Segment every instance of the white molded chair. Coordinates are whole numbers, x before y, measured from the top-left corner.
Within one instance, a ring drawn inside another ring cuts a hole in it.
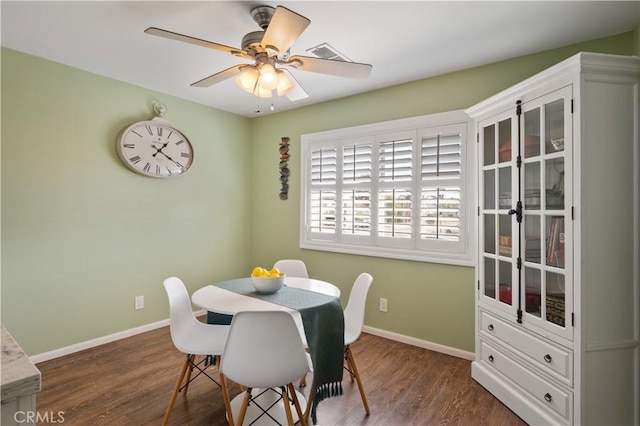
[[[347,305],[344,311],[345,333],[345,358],[347,365],[346,369],[350,374],[352,380],[356,380],[361,396],[366,413],[371,414],[364,390],[350,346],[353,343],[360,337],[364,323],[366,300],[373,278],[369,273],[361,273],[356,279],[350,293]]]
[[[309,278],[305,263],[301,260],[293,259],[284,259],[276,262],[272,267],[277,268],[288,276],[292,277],[305,278]]]
[[[235,425],[243,425],[249,402],[258,406],[257,395],[252,395],[252,390],[259,389],[279,389],[279,395],[282,399],[288,424],[293,426],[294,422],[289,400],[292,400],[301,424],[305,424],[303,414],[292,382],[309,371],[308,359],[297,327],[291,315],[284,311],[262,311],[256,312],[246,311],[235,314],[230,327],[229,335],[220,366],[220,375],[227,416],[230,425],[234,424],[234,417],[227,385],[227,378],[246,388],[242,403],[238,411],[238,418]],[[261,416],[268,408],[261,407]]]
[[[164,280],[163,284],[168,296],[170,311],[170,331],[172,342],[177,349],[187,355],[183,364],[163,420],[163,425],[167,424],[179,392],[184,389],[185,397],[190,382],[200,375],[203,374],[220,386],[218,382],[206,372],[203,363],[210,361],[214,356],[218,365],[230,330],[229,326],[221,325],[210,325],[199,321],[193,313],[188,292],[183,282],[178,277],[171,277]],[[191,374],[195,368],[199,371],[192,379]],[[196,356],[204,356],[199,362],[195,361]]]
[[[345,369],[349,372],[352,381],[356,380],[365,410],[366,414],[370,414],[370,410],[364,389],[350,345],[357,341],[362,331],[363,326],[367,295],[374,277],[367,273],[361,273],[356,279],[350,293],[346,308],[344,310],[344,316],[345,330],[344,339],[345,343],[344,352],[344,356],[346,363]],[[313,388],[307,402],[307,409],[305,412],[305,420],[308,420],[313,397]],[[300,386],[304,386],[307,383],[304,377],[300,382]]]

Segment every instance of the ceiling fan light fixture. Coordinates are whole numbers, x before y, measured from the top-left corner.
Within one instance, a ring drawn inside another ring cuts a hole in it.
[[[249,93],[253,93],[255,88],[257,87],[257,82],[260,75],[256,67],[250,66],[241,68],[241,74],[236,78],[236,82],[241,88]]]
[[[278,79],[277,92],[277,96],[283,96],[292,89],[294,85],[284,72],[281,70],[277,70]]]
[[[275,89],[278,85],[278,75],[275,68],[272,64],[268,63],[262,63],[259,70],[260,76],[258,82],[258,86],[264,89],[271,90]]]
[[[272,90],[270,90],[263,88],[258,85],[253,92],[253,94],[259,98],[271,98],[272,96]]]

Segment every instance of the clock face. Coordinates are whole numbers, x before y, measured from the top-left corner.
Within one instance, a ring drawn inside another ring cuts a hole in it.
[[[120,158],[126,166],[135,172],[146,176],[158,178],[166,178],[178,176],[186,172],[192,164],[193,158],[193,149],[187,137],[169,124],[156,119],[134,123],[123,130],[120,134],[117,141],[117,151]]]

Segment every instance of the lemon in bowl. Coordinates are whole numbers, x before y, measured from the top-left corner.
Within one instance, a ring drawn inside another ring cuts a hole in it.
[[[257,267],[252,270],[251,278],[252,284],[256,291],[261,294],[273,294],[282,288],[284,284],[285,273],[280,271],[276,268],[272,268],[271,271],[261,267]]]

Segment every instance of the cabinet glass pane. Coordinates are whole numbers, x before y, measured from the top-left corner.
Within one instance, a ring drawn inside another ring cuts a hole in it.
[[[485,296],[495,299],[496,281],[495,263],[495,259],[484,257],[484,292]]]
[[[525,146],[524,147],[525,158],[540,156],[540,127],[541,123],[540,118],[540,108],[536,108],[532,110],[524,112],[524,129],[525,133],[524,142]]]
[[[499,160],[501,163],[504,162],[511,161],[512,157],[512,148],[511,125],[511,119],[507,119],[498,123],[498,136],[499,156]]]
[[[511,167],[501,167],[498,172],[499,174],[499,209],[509,209],[513,206],[512,199],[512,184]]]
[[[546,209],[564,209],[564,158],[556,158],[545,161],[546,196]]]
[[[525,193],[524,208],[528,210],[539,210],[541,205],[540,197],[541,189],[541,179],[540,162],[525,163],[524,168],[524,177]]]
[[[565,264],[565,243],[564,220],[564,216],[547,216],[545,228],[546,230],[546,264],[553,267],[564,268]]]
[[[495,190],[495,169],[484,171],[484,209],[496,209]]]
[[[495,125],[491,125],[484,128],[483,133],[483,138],[484,144],[483,148],[484,158],[484,166],[495,164]]]
[[[564,139],[565,135],[564,122],[564,99],[561,98],[545,105],[545,122],[546,126],[545,137],[545,152],[546,154],[562,151],[564,150]]]
[[[499,234],[498,241],[499,245],[498,249],[499,251],[499,255],[511,257],[512,253],[512,229],[511,222],[512,218],[508,215],[499,215]]]
[[[484,214],[484,234],[485,246],[484,251],[487,253],[496,254],[496,235],[495,214]]]
[[[565,288],[564,275],[547,271],[546,274],[546,319],[547,321],[563,327],[565,326]]]
[[[529,267],[525,267],[524,274],[525,296],[525,311],[530,314],[541,318],[541,271],[537,269]]]
[[[500,282],[499,291],[499,300],[504,303],[510,305],[512,304],[512,272],[513,266],[511,262],[499,261],[499,278]]]
[[[529,262],[540,264],[541,262],[541,219],[539,215],[524,215],[525,244],[524,251],[524,261]]]

